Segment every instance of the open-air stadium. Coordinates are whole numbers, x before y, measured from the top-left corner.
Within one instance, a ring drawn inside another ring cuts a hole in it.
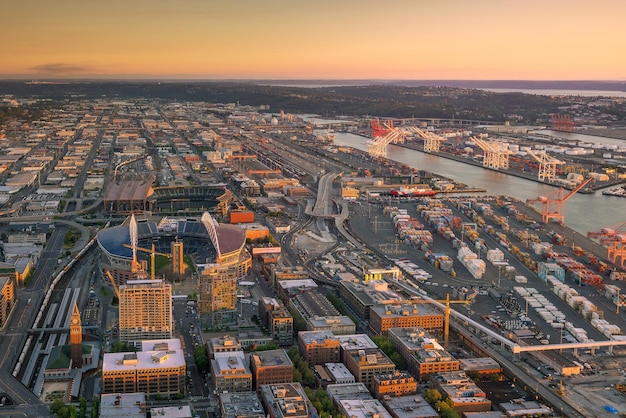
[[[232,198],[232,193],[223,184],[153,187],[154,177],[150,176],[144,178],[127,176],[123,178],[111,181],[107,186],[103,198],[105,211],[109,213],[126,214],[141,214],[148,212],[166,215],[187,214],[200,214],[209,210],[224,214]]]

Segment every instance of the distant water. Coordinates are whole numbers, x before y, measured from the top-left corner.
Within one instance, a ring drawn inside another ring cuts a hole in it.
[[[551,186],[470,165],[397,146],[391,145],[388,149],[388,158],[408,165],[412,167],[432,172],[444,176],[471,186],[483,188],[493,195],[507,195],[522,200],[531,199],[541,196],[554,196],[558,189]],[[584,235],[588,232],[626,221],[626,198],[605,196],[598,191],[594,194],[577,194],[568,200],[565,206],[565,223],[579,233]],[[350,146],[367,152],[367,138],[355,134],[337,132],[334,139],[337,145]]]
[[[576,90],[554,89],[527,89],[505,88],[486,88],[474,87],[477,89],[499,93],[506,93],[515,92],[533,95],[558,96],[572,96],[595,97],[626,97],[626,92],[622,91],[589,90]]]
[[[581,141],[586,143],[595,144],[597,143],[602,144],[611,145],[626,146],[626,139],[611,138],[594,135],[589,135],[581,133],[574,133],[557,131],[547,130],[538,130],[536,131],[530,131],[530,133],[534,133],[550,135],[568,140],[573,142],[576,141]]]

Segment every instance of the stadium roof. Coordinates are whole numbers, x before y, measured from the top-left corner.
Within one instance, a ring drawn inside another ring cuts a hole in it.
[[[159,230],[158,224],[158,220],[150,219],[146,220],[140,219],[137,220],[138,228],[138,239],[140,240],[153,238],[161,235],[165,236],[174,234],[183,240],[186,237],[202,238],[210,241],[209,235],[206,229],[199,219],[191,218],[176,218],[174,223],[175,225],[175,231],[171,231]],[[128,222],[124,222],[124,224],[104,229],[98,232],[97,237],[98,242],[101,248],[110,254],[120,257],[131,259],[132,255],[130,232]],[[227,254],[241,248],[245,242],[245,231],[238,226],[227,224],[219,224],[216,228],[217,236],[222,254]],[[169,216],[168,219],[174,219]]]

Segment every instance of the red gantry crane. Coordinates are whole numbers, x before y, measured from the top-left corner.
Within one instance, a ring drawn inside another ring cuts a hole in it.
[[[390,120],[381,124],[379,119],[370,120],[370,124],[372,131],[372,135],[374,138],[386,136],[394,130],[394,126],[393,121]]]
[[[565,188],[559,188],[556,198],[549,198],[546,196],[540,196],[535,199],[530,199],[526,200],[526,204],[541,203],[542,207],[541,214],[542,212],[542,222],[546,224],[549,223],[550,219],[556,219],[559,224],[564,225],[564,205],[566,201],[592,181],[594,179],[590,177],[584,180],[575,188],[565,195]]]
[[[614,265],[618,265],[617,263],[618,257],[620,260],[620,267],[623,268],[626,264],[626,222],[614,226],[603,228],[599,231],[592,232],[588,232],[587,236],[590,238],[594,238],[598,239],[601,245],[606,245],[608,250],[607,254],[609,259]]]

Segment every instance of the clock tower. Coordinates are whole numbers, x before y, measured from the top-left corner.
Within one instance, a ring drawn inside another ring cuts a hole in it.
[[[82,367],[82,326],[81,322],[80,313],[75,302],[73,309],[70,321],[70,342],[71,348],[72,368],[78,368]]]

